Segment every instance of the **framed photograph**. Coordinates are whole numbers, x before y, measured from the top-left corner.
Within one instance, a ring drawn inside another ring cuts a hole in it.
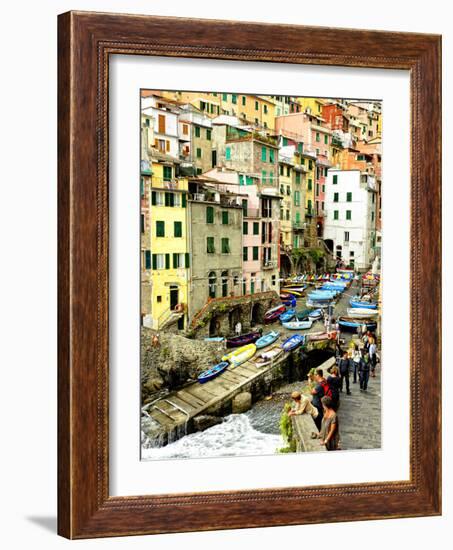
[[[67,539],[437,515],[441,513],[441,256],[440,37],[434,35],[80,12],[59,15],[59,352],[59,533]]]

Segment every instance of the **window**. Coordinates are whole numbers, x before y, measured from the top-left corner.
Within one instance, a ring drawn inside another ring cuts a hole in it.
[[[165,133],[166,129],[165,120],[165,115],[158,114],[158,132],[161,133]]]
[[[294,194],[294,206],[300,206],[300,191],[295,191]]]
[[[227,101],[228,99],[228,94],[224,93],[223,92],[222,97],[223,101]]]
[[[347,199],[346,197],[347,202],[352,202],[352,192],[347,192]]]
[[[207,128],[209,129],[206,129],[206,138],[207,140],[211,140],[211,133],[212,133],[211,129]]]
[[[228,293],[228,271],[224,271],[221,273],[222,291],[222,297],[226,297]]]
[[[248,234],[248,222],[244,221],[246,222],[243,222],[243,234],[246,235]]]
[[[374,205],[375,201],[375,196],[376,195],[372,194],[372,202]]]
[[[297,149],[299,153],[302,153],[303,151],[303,143],[301,142],[300,141],[297,145]]]
[[[349,257],[354,257],[354,251],[350,251],[349,255],[351,256]]]
[[[201,148],[197,148],[196,150],[196,154],[197,158],[201,158],[202,154],[202,152]]]
[[[246,199],[242,199],[241,203],[243,214],[243,216],[247,216],[248,205],[248,201]]]
[[[312,170],[313,168],[313,164],[312,160],[309,160],[309,170]]]
[[[151,267],[155,270],[160,270],[165,269],[165,254],[153,254],[152,257],[153,266]]]
[[[228,254],[230,253],[230,249],[229,238],[222,238],[221,241],[221,250],[222,254]]]
[[[288,165],[286,168],[286,176],[289,177],[290,177],[291,173],[291,169]]]
[[[372,212],[371,213],[371,221],[374,221],[375,217],[374,211]]]
[[[163,169],[163,177],[164,181],[171,181],[172,179],[172,167],[170,166],[164,166]]]
[[[269,113],[268,112],[268,108],[266,104],[265,103],[263,107],[264,113],[265,114]]]
[[[253,222],[253,235],[259,235],[259,222]]]
[[[248,247],[243,247],[243,261],[247,261],[248,259]]]
[[[216,297],[216,276],[215,272],[210,272],[208,275],[208,289],[209,297],[214,298]]]
[[[338,175],[333,175],[333,184],[337,184],[338,182]]]
[[[246,176],[246,185],[253,185],[253,178],[250,176]]]
[[[346,220],[351,220],[351,212],[350,210],[346,210]]]
[[[199,126],[195,126],[195,137],[200,137],[201,133],[200,128]]]
[[[245,106],[246,106],[246,96],[242,96],[242,105]]]
[[[259,111],[257,110],[259,110],[259,105],[258,101],[255,101],[255,110]]]
[[[267,177],[267,172],[264,170],[262,170],[262,182],[263,184],[266,183]]]
[[[150,120],[151,119],[147,118],[145,120],[145,125],[146,127],[150,127]]]
[[[141,197],[144,197],[144,178],[141,178],[140,183],[140,193]]]
[[[173,269],[182,268],[185,266],[185,254],[183,253],[173,253]]]
[[[324,138],[324,143],[327,144],[328,144],[328,135],[325,135]]]
[[[280,175],[284,175],[283,173],[284,169],[283,165],[280,165],[279,167],[279,171]]]
[[[269,184],[272,185],[273,185],[273,179],[274,175],[272,171],[270,172],[269,173]]]
[[[156,237],[165,237],[165,222],[163,221],[156,221]]]
[[[140,217],[140,221],[141,233],[144,233],[145,231],[145,218],[144,214],[141,214]]]
[[[349,242],[349,234],[350,236],[349,232],[345,231],[347,232],[344,232],[344,240],[345,244],[347,242]]]
[[[312,189],[312,179],[308,179],[308,190],[311,191]]]
[[[289,221],[290,219],[290,212],[288,208],[286,211],[286,221]]]
[[[270,163],[274,163],[274,150],[270,149],[269,152],[269,161]]]
[[[262,146],[261,151],[261,160],[265,162],[267,159],[266,147]]]
[[[325,185],[322,185],[322,193],[325,193]]]
[[[313,201],[309,200],[307,202],[307,209],[311,214],[312,210],[312,202]]]
[[[182,126],[183,134],[186,135],[188,134],[188,126],[187,124],[183,124]]]
[[[145,250],[145,269],[151,269],[151,251],[149,250]]]
[[[339,212],[338,210],[334,210],[334,220],[338,220],[339,218]]]
[[[316,132],[316,142],[320,142],[320,133],[318,132]]]
[[[282,140],[282,146],[287,146],[288,144],[288,139],[285,137],[283,137]]]
[[[174,224],[174,237],[182,237],[182,222],[178,221],[175,221]]]
[[[275,286],[276,284],[276,275],[272,275],[271,282],[272,286]]]
[[[258,260],[259,258],[259,248],[258,246],[254,246],[253,248],[252,255],[252,259],[254,260]]]
[[[233,104],[237,104],[237,96],[236,94],[232,94],[232,102]]]
[[[364,155],[357,155],[357,160],[359,161],[363,161],[364,159]]]
[[[208,237],[206,238],[207,246],[207,253],[210,254],[214,254],[215,252],[215,250],[214,237]]]
[[[291,194],[291,190],[289,185],[287,185],[286,190],[287,197],[288,196],[292,195]]]
[[[333,201],[335,202],[339,202],[339,193],[334,193],[334,196]]]
[[[222,224],[224,225],[228,225],[229,223],[229,212],[227,211],[222,211]]]
[[[301,165],[305,165],[305,158],[301,158]]]
[[[296,225],[299,225],[300,223],[300,213],[298,210],[296,213],[295,219]]]
[[[316,184],[316,196],[319,196],[319,191],[320,187],[319,189],[319,184]]]
[[[231,149],[230,147],[226,147],[225,154],[226,161],[227,160],[231,160]]]
[[[300,184],[301,182],[301,176],[299,172],[296,172],[295,181],[296,184]]]
[[[214,223],[214,208],[210,206],[206,207],[206,223]]]
[[[244,176],[243,174],[239,174],[239,185],[244,185]]]
[[[162,296],[160,295],[156,297],[157,299],[157,303],[162,303]]]

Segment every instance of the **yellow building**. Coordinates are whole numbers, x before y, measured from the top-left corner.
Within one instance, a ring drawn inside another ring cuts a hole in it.
[[[311,114],[318,116],[322,116],[322,108],[325,102],[319,98],[313,98],[297,97],[296,100],[301,106],[303,112],[308,112]]]
[[[144,260],[146,268],[151,269],[151,305],[152,327],[156,329],[166,328],[173,325],[180,329],[185,329],[187,322],[188,286],[190,262],[187,228],[187,207],[188,181],[184,178],[175,178],[175,169],[170,160],[152,161],[151,192],[151,209],[149,233],[150,249],[146,251]]]

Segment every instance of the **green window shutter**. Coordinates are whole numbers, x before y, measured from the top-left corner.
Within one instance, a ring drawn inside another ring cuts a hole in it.
[[[338,210],[334,210],[334,220],[338,220],[339,218],[339,212]]]
[[[300,222],[300,213],[298,210],[296,213],[296,224],[299,224]]]
[[[151,267],[151,254],[150,250],[146,250],[145,253],[145,267],[146,269],[150,269]]]
[[[214,223],[214,208],[210,206],[206,207],[206,223]]]
[[[237,104],[237,96],[236,94],[232,94],[232,102],[233,104]]]
[[[347,202],[352,202],[352,192],[347,192]]]
[[[333,184],[337,184],[338,182],[338,175],[333,175]]]
[[[246,235],[248,234],[248,222],[243,222],[243,234]]]
[[[172,167],[170,166],[164,166],[163,169],[163,176],[165,181],[168,181],[172,179]]]
[[[259,254],[259,248],[256,246],[254,246],[253,249],[253,260],[258,260]]]
[[[262,183],[265,184],[266,182],[267,176],[267,172],[264,170],[262,170]]]
[[[307,207],[309,211],[310,213],[312,209],[312,202],[313,201],[309,200],[307,202]]]
[[[207,128],[209,129],[206,129],[206,138],[207,140],[211,140],[211,129]]]
[[[154,191],[152,191],[152,205],[156,205],[156,192]]]
[[[339,200],[339,193],[334,193],[334,202],[338,202]]]
[[[229,212],[227,211],[222,211],[222,224],[224,225],[228,225],[229,223]]]
[[[170,206],[170,193],[167,193],[166,191],[165,196],[165,205],[166,207]]]
[[[170,269],[170,254],[168,253],[166,254],[165,255],[165,269]]]
[[[258,235],[259,233],[259,222],[253,222],[253,233],[254,235]]]
[[[178,221],[175,221],[174,224],[174,237],[182,237],[182,222]]]
[[[301,158],[301,165],[305,165],[305,158]]]
[[[175,203],[174,198],[175,195],[172,193],[170,193],[169,196],[169,205],[170,207],[174,207]]]
[[[196,154],[197,158],[201,158],[202,154],[201,148],[197,148],[196,150]]]
[[[348,210],[346,212],[346,220],[351,220],[351,212],[352,211]]]
[[[229,240],[229,238],[222,238],[221,241],[221,249],[222,253],[226,254],[230,253]]]
[[[163,221],[156,221],[156,237],[165,237],[165,222]]]
[[[312,160],[309,160],[309,170],[312,170],[313,168],[313,164]]]
[[[255,110],[259,110],[259,105],[258,101],[255,101]]]
[[[270,185],[273,185],[273,172],[269,172],[269,181]]]
[[[222,99],[223,101],[227,101],[228,99],[228,94],[224,93],[222,95]]]
[[[327,144],[328,144],[328,137],[326,134],[324,137],[324,143]]]
[[[320,140],[320,136],[319,132],[316,132],[316,142],[319,142]]]
[[[244,185],[244,176],[241,174],[239,174],[239,185]]]
[[[299,153],[302,153],[303,151],[303,143],[301,142],[299,142],[297,146],[297,149]]]
[[[300,184],[301,182],[301,177],[299,172],[296,172],[296,175],[295,180],[296,184]]]
[[[250,176],[246,176],[246,185],[253,185],[253,178]]]
[[[187,204],[187,195],[184,193],[182,193],[182,207],[185,208]]]
[[[140,181],[140,194],[142,198],[144,195],[144,178],[141,178]]]
[[[309,191],[312,190],[312,179],[308,179],[308,189]]]
[[[246,96],[242,96],[242,105],[245,106],[246,104]]]
[[[144,233],[145,231],[145,217],[142,213],[140,216],[140,227],[141,233]]]
[[[174,269],[178,267],[178,255],[177,253],[173,253],[173,267]]]
[[[247,261],[248,259],[248,247],[243,247],[243,261]]]
[[[190,267],[190,255],[187,251],[187,253],[185,253],[185,267],[188,268]]]
[[[285,137],[283,137],[282,142],[283,146],[287,146],[288,144],[288,139]]]
[[[214,237],[208,237],[206,238],[207,246],[207,253],[215,253]]]
[[[270,163],[274,163],[274,150],[270,149],[269,152],[269,161]]]
[[[157,256],[156,254],[152,254],[152,269],[155,270],[157,269]]]
[[[261,153],[261,160],[265,162],[267,160],[266,147],[264,146],[262,146]]]
[[[227,160],[231,160],[231,149],[230,147],[226,147],[225,154],[226,161]]]
[[[200,128],[199,126],[195,126],[195,137],[200,137],[201,133],[200,132]]]

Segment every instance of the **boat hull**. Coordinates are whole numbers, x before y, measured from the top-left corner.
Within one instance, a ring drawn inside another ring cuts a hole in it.
[[[280,336],[280,333],[276,331],[273,331],[269,333],[264,335],[255,342],[256,347],[257,349],[261,349],[270,345],[276,341]]]
[[[256,352],[256,348],[255,344],[250,344],[237,349],[222,357],[222,361],[229,361],[232,366],[237,366],[245,362],[251,358]]]
[[[215,378],[225,371],[229,364],[227,361],[222,361],[222,362],[207,370],[201,373],[197,378],[198,382],[202,384],[207,382]]]
[[[294,335],[285,340],[281,346],[283,350],[287,352],[295,349],[305,342],[305,338],[303,335]]]
[[[229,348],[241,347],[254,342],[261,337],[261,333],[257,331],[243,335],[235,337],[227,338],[226,343],[226,347]]]

